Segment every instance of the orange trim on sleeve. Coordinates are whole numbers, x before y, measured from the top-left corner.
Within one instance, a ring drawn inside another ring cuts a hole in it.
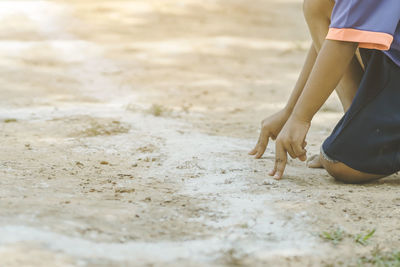
[[[389,34],[380,32],[375,32],[355,29],[345,28],[340,29],[338,28],[330,28],[326,39],[333,40],[353,42],[358,42],[360,48],[374,49],[381,50],[389,50],[393,41],[393,36]]]

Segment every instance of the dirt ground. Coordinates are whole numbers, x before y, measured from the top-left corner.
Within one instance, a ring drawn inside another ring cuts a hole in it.
[[[284,180],[277,182],[266,175],[273,164],[273,144],[259,161],[246,155],[257,139],[260,120],[283,106],[295,82],[310,44],[307,30],[301,12],[301,0],[66,0],[53,1],[0,1],[0,266],[216,266],[351,266],[360,264],[360,257],[392,251],[400,247],[400,213],[399,176],[393,176],[371,184],[347,185],[334,181],[325,171],[308,169],[300,162],[290,160]],[[316,117],[308,138],[310,155],[318,152],[321,143],[342,115],[338,100],[333,96]],[[357,241],[356,234],[367,234],[372,228],[377,231],[364,245]],[[328,231],[335,240],[325,240],[319,235]]]

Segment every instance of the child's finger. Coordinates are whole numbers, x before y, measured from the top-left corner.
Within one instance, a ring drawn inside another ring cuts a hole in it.
[[[296,156],[297,159],[298,157],[301,161],[303,157],[304,159],[304,155],[306,155],[306,150],[299,144],[293,144],[291,145]]]
[[[261,137],[260,142],[258,146],[258,151],[256,155],[255,154],[255,158],[259,159],[264,154],[269,142],[269,134],[266,134]]]
[[[258,149],[258,144],[247,154],[251,155],[255,155],[257,153]]]
[[[304,140],[302,147],[305,148],[306,147],[308,143],[305,141]]]
[[[305,154],[300,156],[299,155],[299,159],[304,162],[305,161],[307,160],[307,155]]]
[[[270,176],[274,176],[276,172],[275,166],[268,174]]]
[[[298,157],[297,156],[293,149],[291,144],[286,145],[288,146],[284,146],[285,150],[286,150],[290,157],[294,159]]]
[[[255,146],[248,154],[251,155],[255,155],[257,153],[259,146],[262,134],[262,132],[261,132],[258,140]]]
[[[274,175],[274,179],[279,180],[282,178],[286,166],[287,160],[287,155],[286,151],[281,143],[277,143],[276,145],[276,149],[275,168],[276,172]]]
[[[260,144],[259,149],[256,155],[255,156],[256,159],[258,159],[262,157],[262,156],[265,152],[267,145],[267,144],[265,145],[261,145]]]

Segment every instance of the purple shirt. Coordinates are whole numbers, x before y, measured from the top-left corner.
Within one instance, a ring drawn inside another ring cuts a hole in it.
[[[335,0],[335,5],[332,14],[329,32],[326,39],[353,42],[358,42],[360,48],[376,49],[381,50],[400,67],[400,0]]]

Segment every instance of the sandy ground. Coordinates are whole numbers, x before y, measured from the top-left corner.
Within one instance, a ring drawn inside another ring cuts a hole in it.
[[[400,246],[399,177],[394,176],[368,185],[345,185],[334,181],[325,171],[308,169],[300,162],[290,161],[284,180],[277,182],[265,175],[273,164],[273,145],[261,160],[255,160],[246,155],[256,140],[261,119],[282,107],[295,82],[310,43],[306,27],[302,17],[300,0],[138,0],[126,1],[104,0],[62,1],[0,1],[0,266],[222,266],[229,265],[266,266],[298,266],[355,265],[360,257],[370,255],[372,250],[392,251]],[[320,143],[329,133],[342,114],[337,98],[332,97],[317,116],[308,138],[310,154],[318,152]],[[318,237],[323,231],[333,231],[339,227],[345,234],[337,246]],[[365,246],[354,243],[354,235],[372,230],[377,231]]]

